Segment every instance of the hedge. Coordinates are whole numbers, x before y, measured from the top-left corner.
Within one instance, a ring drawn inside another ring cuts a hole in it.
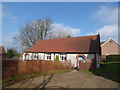
[[[107,61],[112,61],[112,62],[116,61],[120,61],[120,55],[107,55],[106,58]]]

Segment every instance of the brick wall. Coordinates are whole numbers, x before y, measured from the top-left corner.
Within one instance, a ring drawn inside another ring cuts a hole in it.
[[[102,55],[113,55],[120,54],[118,51],[119,51],[118,48],[119,46],[120,47],[119,45],[118,47],[118,43],[117,45],[113,40],[110,40],[107,42],[103,45],[102,45],[101,49],[102,53]],[[120,48],[119,48],[119,49],[120,49]]]

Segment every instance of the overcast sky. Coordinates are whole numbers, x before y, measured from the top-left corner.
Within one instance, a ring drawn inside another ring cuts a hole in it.
[[[19,27],[24,25],[26,22],[34,20],[45,17],[50,17],[53,21],[57,28],[54,28],[54,30],[64,30],[67,32],[72,32],[74,37],[84,36],[89,35],[95,35],[98,33],[100,33],[101,39],[101,41],[108,40],[106,39],[112,38],[117,41],[118,35],[118,3],[112,2],[89,2],[48,2],[42,3],[44,2],[15,2],[17,3],[9,2],[3,2],[2,5],[2,16],[3,14],[2,21],[2,27],[3,33],[2,31],[3,39],[3,43],[2,41],[3,46],[8,47],[14,47],[15,45],[13,39],[12,39],[14,35],[18,33],[19,29]]]

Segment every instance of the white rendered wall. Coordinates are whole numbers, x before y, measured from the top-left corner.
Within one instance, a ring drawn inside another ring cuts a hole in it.
[[[51,53],[51,60],[54,61],[54,53]]]
[[[25,60],[25,54],[28,54],[30,56],[28,57],[30,61],[31,59],[32,61],[32,53],[24,53],[22,56],[22,60]]]
[[[71,65],[72,67],[76,67],[77,65],[77,58],[75,57],[79,54],[67,54],[67,60],[71,60]],[[86,58],[92,60],[90,59],[94,59],[94,54],[82,54],[86,56]]]
[[[38,59],[40,60],[44,60],[44,53],[38,53]]]
[[[77,61],[76,56],[79,54],[67,54],[67,60],[71,60],[71,65],[72,67],[76,67],[77,66],[76,63]]]
[[[96,54],[96,60],[97,62],[96,63],[98,69],[100,66],[100,58],[99,54]]]
[[[29,53],[29,60],[32,60],[32,53]]]
[[[94,54],[84,54],[86,57],[86,59],[91,59],[89,60],[94,59]]]
[[[47,60],[47,56],[45,52],[44,57],[44,59]]]
[[[22,60],[25,60],[25,53],[23,53],[22,58]]]
[[[71,65],[72,67],[76,67],[77,65],[76,66],[77,62],[77,58],[75,57],[79,54],[67,54],[67,60],[71,60]],[[47,60],[46,53],[38,53],[38,60]],[[60,60],[60,54],[58,53],[51,53],[51,60],[55,61],[54,60],[57,55],[58,55]],[[94,59],[94,54],[82,54],[86,56],[86,58],[92,60],[90,59]],[[97,69],[99,66],[99,54],[96,54],[97,64]],[[29,59],[31,60],[35,60],[31,58],[33,58],[33,57],[32,53],[28,53],[29,55]],[[23,55],[23,60],[25,60],[25,52]],[[34,54],[34,53],[33,52],[33,54]]]

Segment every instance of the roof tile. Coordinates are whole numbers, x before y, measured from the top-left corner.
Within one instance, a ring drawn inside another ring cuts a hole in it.
[[[27,52],[86,52],[87,54],[87,52],[91,53],[89,52],[93,53],[100,52],[100,39],[99,35],[93,35],[91,36],[77,37],[73,37],[58,39],[57,39],[41,40],[37,42],[34,46],[26,51]]]

